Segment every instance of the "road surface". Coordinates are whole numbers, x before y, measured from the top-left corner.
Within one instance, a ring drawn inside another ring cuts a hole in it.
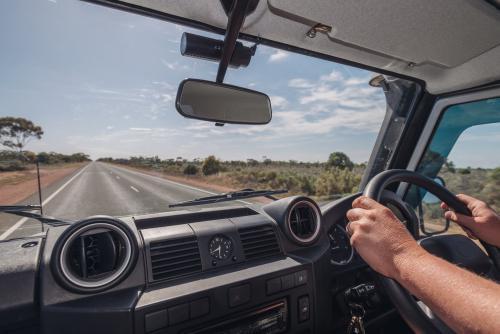
[[[181,210],[182,208],[169,209],[167,205],[183,201],[214,194],[209,191],[182,184],[121,167],[99,162],[92,162],[52,185],[43,191],[43,203],[44,215],[71,220],[78,220],[90,216],[99,214],[115,216],[122,216],[163,212],[173,210]],[[4,240],[32,235],[41,232],[41,223],[11,215],[0,214],[0,240]],[[38,204],[37,196],[33,196],[24,203]],[[236,205],[233,203],[221,203],[217,205]]]

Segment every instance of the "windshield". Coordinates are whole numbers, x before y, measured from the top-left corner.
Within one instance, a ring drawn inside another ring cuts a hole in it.
[[[223,37],[156,20],[79,1],[0,1],[2,51],[0,55],[0,132],[0,205],[21,204],[38,204],[36,162],[40,168],[42,201],[45,215],[74,220],[97,214],[118,216],[160,212],[185,208],[169,208],[168,204],[240,189],[288,189],[290,194],[304,194],[324,202],[356,191],[385,113],[385,100],[381,89],[370,87],[367,81],[376,74],[367,71],[259,45],[248,68],[229,69],[224,82],[264,92],[270,96],[273,111],[272,120],[268,125],[234,125],[216,126],[212,123],[186,119],[176,112],[174,102],[178,85],[184,78],[215,79],[218,63],[181,56],[179,50],[181,35],[185,31],[219,39]],[[0,219],[0,239],[31,235],[40,231],[40,224],[1,214]],[[265,199],[249,199],[242,202],[228,202],[219,205],[241,205],[245,203],[265,203]]]

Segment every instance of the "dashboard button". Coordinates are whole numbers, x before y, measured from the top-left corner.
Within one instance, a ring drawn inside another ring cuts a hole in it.
[[[230,288],[229,289],[228,297],[229,301],[229,305],[230,307],[234,307],[247,303],[250,299],[250,286],[249,284],[245,284],[243,285],[242,285]]]
[[[298,299],[298,314],[299,322],[301,322],[309,320],[310,312],[310,308],[309,297],[307,296],[303,296]]]
[[[301,270],[303,271],[296,272],[295,275],[295,286],[299,286],[307,283],[307,271],[305,270]]]
[[[270,295],[279,292],[281,289],[281,278],[279,277],[277,278],[267,280],[266,285],[266,291],[267,295]]]
[[[295,276],[294,274],[290,274],[281,277],[281,282],[282,290],[285,290],[293,288],[295,283]]]
[[[210,307],[208,298],[203,298],[191,302],[190,305],[190,318],[192,319],[200,317],[209,313],[209,309]]]
[[[185,303],[168,308],[168,313],[169,323],[170,325],[174,325],[180,323],[189,319],[189,304]]]
[[[167,310],[165,309],[166,310],[162,310],[155,312],[149,313],[145,315],[145,329],[147,333],[155,331],[162,328],[166,327],[168,323],[167,318]]]

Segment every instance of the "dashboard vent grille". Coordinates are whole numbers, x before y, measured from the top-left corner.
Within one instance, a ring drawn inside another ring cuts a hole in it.
[[[303,245],[309,244],[315,241],[318,236],[320,229],[320,216],[319,212],[311,202],[307,201],[300,201],[293,205],[290,211],[287,224],[293,241]]]
[[[186,237],[169,240],[158,241],[150,243],[150,255],[152,275],[153,280],[164,280],[187,275],[199,272],[202,270],[201,260],[198,245],[197,238],[193,236]]]
[[[239,229],[240,238],[246,259],[248,260],[261,258],[276,255],[281,253],[279,245],[273,227],[270,225],[260,225],[262,226],[257,226]]]

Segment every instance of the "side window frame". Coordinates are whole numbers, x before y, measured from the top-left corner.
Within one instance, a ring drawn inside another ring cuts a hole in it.
[[[464,103],[471,102],[493,98],[500,96],[500,86],[479,91],[462,94],[438,99],[431,111],[430,115],[406,168],[407,170],[416,171],[425,153],[427,148],[430,144],[439,125],[443,113],[451,106]],[[405,198],[406,195],[410,187],[406,182],[399,185],[396,193],[401,198]]]

